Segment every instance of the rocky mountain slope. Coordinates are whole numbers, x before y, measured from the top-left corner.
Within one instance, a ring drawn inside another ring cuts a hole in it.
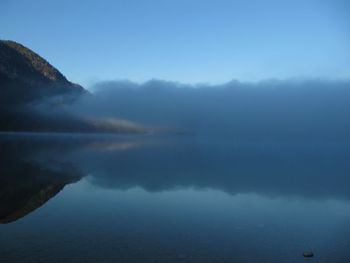
[[[150,131],[140,125],[116,120],[112,121],[108,121],[97,119],[92,119],[87,116],[81,116],[64,111],[61,106],[74,102],[84,95],[89,96],[89,92],[79,85],[68,81],[66,77],[42,57],[28,48],[14,41],[0,40],[0,131],[29,131],[33,132],[37,131],[48,132],[113,132],[122,133],[137,132],[135,133]]]
[[[1,105],[2,107],[6,106],[7,107],[29,103],[43,98],[62,94],[74,96],[84,93],[85,91],[82,87],[67,80],[61,73],[42,57],[17,42],[11,41],[0,40],[0,85]]]

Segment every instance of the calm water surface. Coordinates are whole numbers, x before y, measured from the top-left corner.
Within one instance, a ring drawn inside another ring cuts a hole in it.
[[[1,170],[0,181],[0,262],[237,262],[318,262],[349,263],[350,256],[350,145],[346,143],[264,142],[237,142],[233,140],[209,137],[179,136],[157,138],[149,136],[134,136],[26,135],[7,134],[0,137]],[[303,251],[314,251],[314,258],[302,258]]]

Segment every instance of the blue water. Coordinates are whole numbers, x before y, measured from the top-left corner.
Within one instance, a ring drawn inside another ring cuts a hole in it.
[[[222,138],[186,136],[171,136],[159,138],[147,136],[132,136],[28,135],[3,135],[0,140],[1,151],[0,223],[0,262],[237,262],[350,262],[350,147],[347,143],[265,142],[238,142]],[[311,251],[316,255],[312,258],[303,258],[303,251]],[[64,188],[52,192],[53,187],[60,184]]]

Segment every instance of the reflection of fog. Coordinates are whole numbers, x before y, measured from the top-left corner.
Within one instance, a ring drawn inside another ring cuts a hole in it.
[[[120,151],[127,150],[142,144],[142,140],[136,141],[131,141],[126,138],[122,139],[111,136],[104,136],[100,139],[98,135],[87,135],[67,134],[63,135],[53,134],[28,134],[1,134],[0,140],[0,223],[8,223],[17,220],[41,206],[58,193],[68,184],[78,181],[84,174],[80,167],[79,162],[73,158],[79,152],[87,152]]]
[[[99,187],[124,190],[139,186],[149,192],[158,192],[183,188],[204,189],[214,189],[233,194],[253,193],[275,197],[304,197],[314,199],[350,199],[348,188],[350,181],[348,174],[350,151],[349,145],[333,144],[320,144],[234,143],[213,137],[205,137],[183,136],[156,138],[148,136],[89,136],[69,135],[61,136],[37,135],[17,136],[10,135],[0,137],[1,168],[0,175],[0,221],[5,222],[12,221],[34,210],[55,195],[67,184],[71,183],[88,174],[92,175],[87,181]]]
[[[101,151],[121,151],[135,148],[136,147],[142,146],[143,142],[141,141],[131,141],[119,142],[121,141],[115,142],[108,141],[100,142],[102,141],[98,141],[90,144],[89,147],[90,148],[94,150]]]
[[[231,143],[227,141],[207,138],[199,139],[180,136],[172,139],[159,139],[125,151],[113,151],[81,153],[75,156],[77,161],[85,172],[94,175],[89,181],[101,187],[120,189],[128,189],[134,187],[140,187],[151,192],[191,187],[191,188],[216,189],[234,194],[239,193],[257,193],[270,196],[298,196],[312,198],[349,198],[350,196],[347,186],[350,180],[348,173],[348,160],[350,156],[350,151],[348,145],[332,144],[307,144],[237,143]]]

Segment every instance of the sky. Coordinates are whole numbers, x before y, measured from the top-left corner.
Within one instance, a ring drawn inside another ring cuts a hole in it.
[[[247,82],[254,82],[267,79],[350,79],[350,1],[342,0],[229,0],[110,0],[87,1],[64,0],[51,1],[43,0],[0,0],[0,39],[8,39],[18,41],[41,55],[57,68],[70,80],[88,87],[99,81],[114,80],[130,80],[136,82],[144,82],[151,79],[161,79],[193,84],[197,83],[220,84],[234,79]]]

